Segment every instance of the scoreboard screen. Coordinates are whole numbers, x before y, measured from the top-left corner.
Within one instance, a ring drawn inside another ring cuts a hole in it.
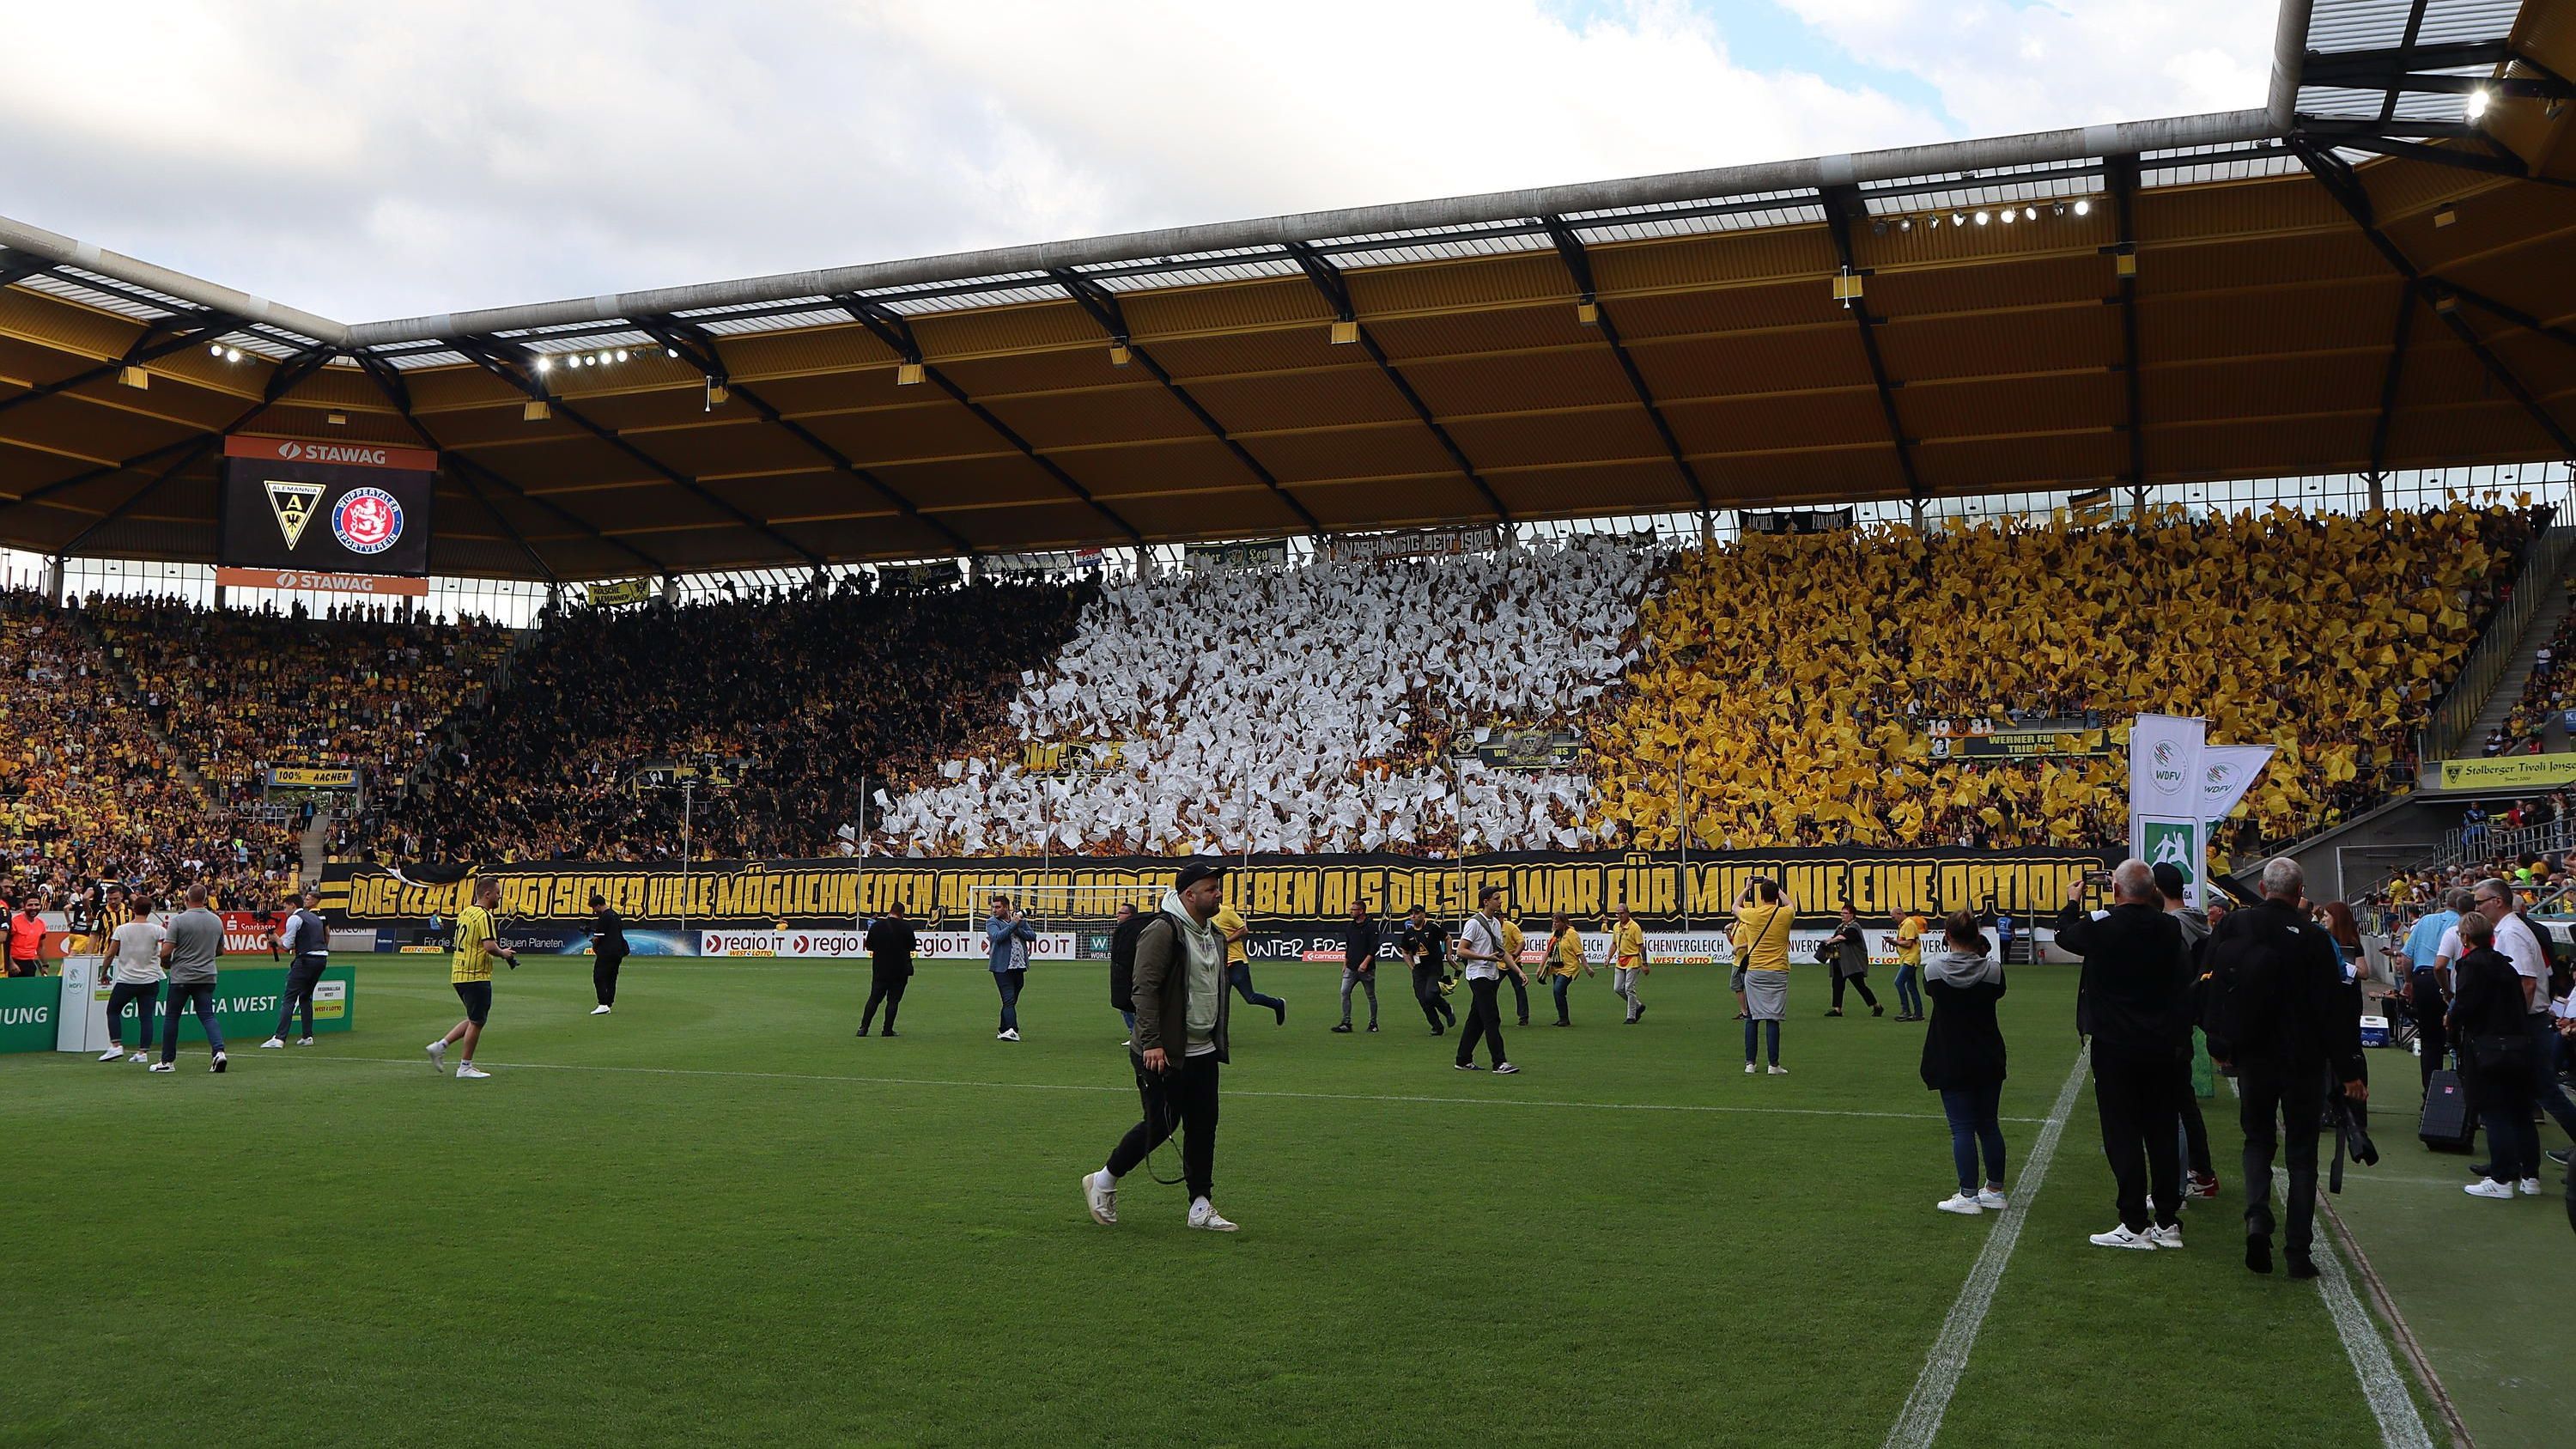
[[[229,566],[306,572],[426,576],[437,455],[431,451],[370,444],[236,436],[225,439],[217,562]]]

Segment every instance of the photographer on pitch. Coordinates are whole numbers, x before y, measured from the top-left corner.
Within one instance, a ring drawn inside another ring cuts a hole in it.
[[[2311,1256],[2319,1147],[2332,1082],[2356,1104],[2367,1099],[2366,1073],[2355,1006],[2333,940],[2307,918],[2302,867],[2285,856],[2266,863],[2261,878],[2262,902],[2229,914],[2213,931],[2205,950],[2213,987],[2210,1048],[2219,1064],[2235,1066],[2246,1143],[2243,1154],[2247,1267],[2258,1274],[2272,1271],[2272,1172],[2276,1151],[2285,1145],[2289,1172],[2287,1250],[2291,1278],[2312,1278],[2318,1273]]]
[[[2124,860],[2110,876],[2115,904],[2098,917],[2089,916],[2080,905],[2085,883],[2077,879],[2056,924],[2058,944],[2083,958],[2078,997],[2078,1034],[2090,1037],[2096,1102],[2105,1151],[2115,1177],[2121,1224],[2090,1239],[2095,1246],[2137,1250],[2183,1247],[2178,1218],[2182,1206],[2179,1091],[2186,1088],[2190,1022],[2188,970],[2180,925],[2162,911],[2162,899],[2149,865],[2135,858]]]
[[[1182,1166],[1190,1202],[1187,1225],[1196,1230],[1233,1232],[1237,1226],[1216,1213],[1211,1202],[1214,1147],[1219,1115],[1219,1069],[1229,1058],[1226,941],[1212,923],[1221,905],[1226,868],[1222,863],[1194,861],[1181,868],[1158,913],[1138,932],[1133,975],[1134,1030],[1130,1054],[1143,1105],[1143,1118],[1120,1140],[1102,1169],[1082,1178],[1087,1211],[1103,1226],[1116,1224],[1115,1185],[1179,1127],[1183,1135]]]

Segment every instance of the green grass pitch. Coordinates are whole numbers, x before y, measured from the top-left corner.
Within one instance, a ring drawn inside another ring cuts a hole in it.
[[[1114,1230],[1086,1218],[1075,1186],[1137,1115],[1118,1024],[1095,963],[1033,970],[1018,1045],[996,1042],[990,978],[972,965],[924,966],[892,1040],[854,1040],[865,966],[634,958],[614,1016],[589,1018],[588,961],[549,957],[501,974],[480,1083],[433,1076],[420,1049],[457,1017],[443,960],[361,958],[356,1031],[279,1053],[242,1040],[223,1078],[191,1047],[174,1076],[72,1056],[3,1057],[9,1371],[0,1377],[0,1444],[535,1444],[1878,1444],[1888,1433],[1995,1219],[1937,1214],[1951,1171],[1937,1101],[1916,1078],[1920,1028],[1885,1019],[1824,1020],[1821,972],[1794,980],[1783,1077],[1746,1077],[1723,978],[1702,967],[1657,971],[1645,1024],[1623,1028],[1606,975],[1577,983],[1574,1030],[1506,1027],[1521,1076],[1458,1073],[1391,976],[1379,1034],[1333,1035],[1335,968],[1267,966],[1256,977],[1292,1002],[1287,1027],[1237,1008],[1215,1194],[1240,1235],[1186,1232],[1180,1190],[1131,1176]],[[2356,1446],[2378,1434],[2315,1286],[2249,1278],[2237,1263],[2238,1187],[2187,1215],[2185,1253],[2110,1253],[2083,1240],[2115,1218],[2088,1095],[2080,1098],[1995,1300],[1941,1432],[1956,1445],[2176,1442]],[[2004,1008],[2014,1067],[2003,1109],[2017,1173],[2076,1056],[2069,971],[2019,970]]]

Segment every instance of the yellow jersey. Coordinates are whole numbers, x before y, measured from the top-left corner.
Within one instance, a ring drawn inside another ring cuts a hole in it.
[[[1749,970],[1787,972],[1790,968],[1790,949],[1794,919],[1787,906],[1783,904],[1749,906],[1737,919],[1740,942],[1739,963]]]
[[[1631,920],[1614,928],[1611,950],[1614,965],[1624,969],[1634,969],[1643,963],[1644,952],[1642,927],[1638,922]]]
[[[1249,957],[1244,941],[1231,939],[1233,933],[1246,930],[1248,924],[1230,903],[1221,905],[1210,924],[1221,934],[1228,937],[1226,957],[1229,966],[1246,963]]]
[[[1503,965],[1516,966],[1520,964],[1525,946],[1525,933],[1514,921],[1507,919],[1500,924],[1503,941]]]
[[[1919,915],[1910,914],[1899,924],[1895,937],[1897,961],[1902,966],[1921,966],[1923,952],[1922,940],[1928,928],[1928,923]]]
[[[1556,939],[1553,954],[1546,966],[1548,973],[1569,978],[1577,976],[1584,967],[1583,944],[1579,932],[1570,925]]]
[[[489,912],[483,907],[470,905],[458,910],[454,931],[451,976],[452,983],[489,982],[493,976],[490,947],[494,937],[494,926]]]

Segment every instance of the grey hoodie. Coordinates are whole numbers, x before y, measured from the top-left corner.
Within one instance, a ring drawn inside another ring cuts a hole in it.
[[[1176,890],[1168,890],[1162,904],[1162,912],[1175,923],[1177,937],[1185,951],[1189,987],[1186,1032],[1187,1046],[1197,1048],[1210,1044],[1216,1023],[1219,1000],[1226,988],[1224,984],[1225,943],[1212,924],[1199,922],[1191,916]]]
[[[1939,955],[1928,958],[1925,970],[1927,979],[1956,989],[2002,982],[2002,966],[1989,954],[1964,952],[1953,946],[1946,946]]]

